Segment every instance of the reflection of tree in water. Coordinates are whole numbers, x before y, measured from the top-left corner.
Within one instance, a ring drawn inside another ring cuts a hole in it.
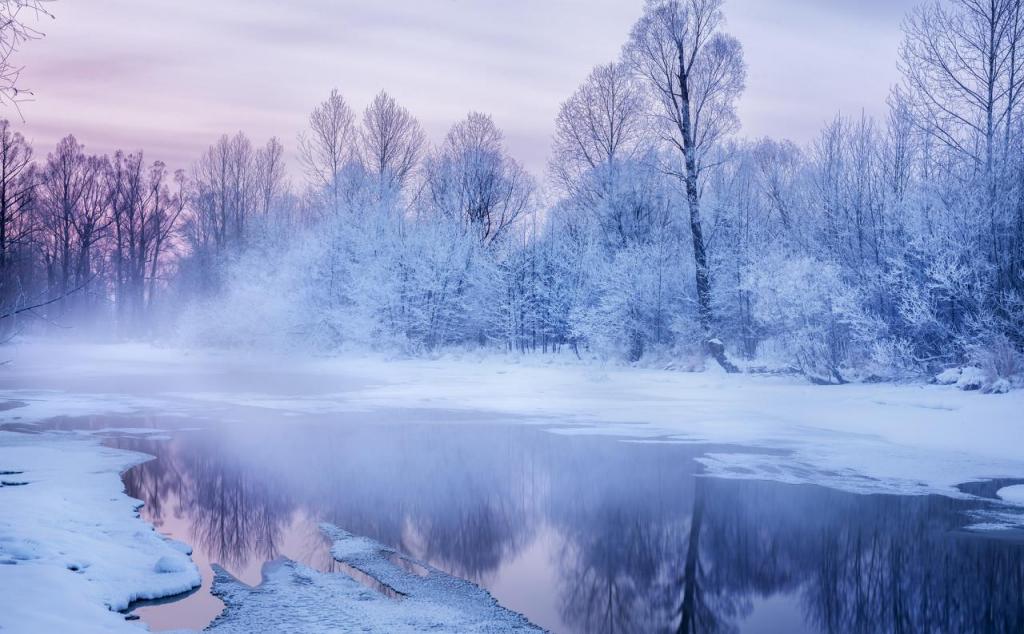
[[[210,432],[181,434],[171,441],[128,438],[117,440],[117,446],[153,454],[158,458],[131,469],[124,477],[128,494],[146,501],[148,514],[156,526],[162,526],[166,513],[189,518],[191,541],[209,554],[211,560],[232,568],[245,567],[253,557],[271,559],[277,556],[280,537],[294,510],[286,494],[235,453],[223,451],[223,440]],[[176,506],[169,510],[163,506],[172,500]]]
[[[246,566],[251,558],[273,559],[279,555],[279,543],[295,509],[294,502],[275,480],[266,478],[242,457],[215,451],[189,451],[180,456],[183,468],[189,475],[190,485],[181,501],[182,506],[188,509],[192,517],[192,534],[195,541],[202,544],[213,560],[231,568]]]
[[[157,458],[136,466],[126,472],[123,477],[127,493],[131,496],[145,501],[147,514],[155,526],[162,527],[166,512],[177,517],[181,512],[180,508],[165,509],[165,503],[180,500],[183,477],[171,456],[172,443],[163,441],[158,441],[137,437],[115,437],[104,441],[107,445],[119,448],[153,455]]]
[[[525,450],[519,433],[512,439],[489,427],[395,426],[386,434],[353,430],[344,448],[340,448],[339,465],[332,479],[350,484],[342,491],[326,494],[325,519],[357,534],[364,534],[428,561],[452,573],[480,582],[527,544],[534,523],[527,519],[528,500],[521,488],[528,477],[530,451]]]
[[[704,536],[707,499],[704,480],[696,478],[693,508],[686,539],[686,553],[682,565],[683,573],[681,579],[682,588],[677,630],[678,634],[709,634],[728,633],[736,631],[735,618],[749,615],[751,607],[747,592],[716,592],[715,578],[720,571],[719,566],[709,565],[702,557],[702,540]]]
[[[157,455],[158,459],[131,470],[126,479],[131,494],[145,500],[155,522],[163,512],[163,505],[177,499],[178,512],[189,515],[194,543],[209,553],[212,559],[233,569],[255,558],[271,559],[278,556],[282,534],[300,511],[315,521],[328,521],[357,534],[365,535],[431,562],[457,575],[480,581],[527,543],[533,523],[525,520],[527,497],[522,489],[526,480],[526,455],[520,443],[482,429],[404,426],[394,425],[384,432],[377,426],[350,428],[333,426],[299,434],[284,428],[249,428],[236,435],[227,430],[180,434],[171,442],[141,440],[128,447]],[[324,544],[314,536],[301,536],[311,550],[321,550]],[[331,562],[325,561],[321,567],[331,569]]]
[[[782,594],[798,598],[809,627],[830,634],[957,632],[1006,634],[1024,632],[1024,546],[955,535],[965,503],[945,498],[856,496],[814,487],[696,478],[693,458],[706,448],[617,442],[596,438],[567,438],[521,428],[513,432],[480,426],[393,426],[326,427],[322,430],[248,429],[237,435],[209,432],[180,434],[171,442],[119,438],[114,445],[156,454],[159,459],[134,468],[124,477],[130,494],[146,500],[150,517],[188,516],[196,544],[229,567],[276,556],[284,533],[296,515],[329,522],[388,544],[466,578],[486,581],[502,564],[517,556],[546,523],[556,536],[561,620],[579,632],[672,632],[716,634],[736,631],[762,598]],[[309,537],[309,549],[323,549],[322,535]]]
[[[564,539],[558,562],[563,574],[560,585],[562,620],[579,632],[664,632],[678,610],[678,562],[684,558],[691,499],[678,495],[680,487],[692,482],[693,462],[679,457],[680,450],[658,445],[630,445],[593,439],[579,439],[573,445],[579,450],[560,452],[551,465],[551,498],[548,503],[549,518]]]
[[[1024,545],[964,536],[954,532],[964,521],[964,502],[938,497],[857,496],[815,487],[694,478],[690,467],[667,467],[655,448],[622,450],[632,468],[620,468],[613,456],[596,455],[597,469],[570,461],[566,468],[553,467],[551,516],[567,540],[560,554],[562,619],[579,632],[669,632],[711,634],[736,631],[760,599],[781,594],[798,596],[810,629],[835,634],[897,632],[929,634],[939,632],[1011,634],[1024,631]],[[679,486],[665,489],[667,480]]]
[[[580,631],[595,632],[618,632],[641,631],[648,625],[664,620],[668,606],[664,594],[667,583],[666,571],[659,557],[665,554],[666,546],[665,539],[672,530],[660,530],[640,520],[613,513],[605,516],[601,525],[607,530],[599,534],[585,535],[577,534],[564,545],[560,562],[563,567],[563,589],[562,618]]]
[[[881,632],[929,633],[940,632],[1007,634],[1024,631],[1024,608],[1020,596],[1024,585],[1024,549],[1022,545],[959,534],[954,531],[965,522],[963,502],[941,497],[857,496],[817,487],[781,485],[761,482],[709,480],[705,482],[707,501],[701,558],[709,564],[709,572],[703,580],[703,590],[710,595],[760,597],[799,591],[806,621],[818,631],[839,634],[865,634]]]
[[[440,563],[452,573],[479,582],[484,580],[505,561],[515,556],[532,538],[536,522],[531,520],[529,506],[533,501],[525,488],[532,489],[531,474],[535,471],[534,444],[520,434],[513,440],[491,430],[469,444],[459,438],[464,432],[445,442],[451,448],[440,457],[436,454],[425,456],[422,468],[413,474],[416,484],[409,489],[412,496],[410,520],[418,542],[417,553],[426,560]]]
[[[808,563],[809,582],[805,585],[804,600],[808,620],[822,631],[861,634],[880,632],[941,632],[1007,634],[1024,632],[1024,546],[987,537],[969,536],[953,532],[961,522],[955,511],[963,505],[946,498],[879,498],[877,509],[870,515],[852,510],[840,516],[832,531],[810,535],[819,561]]]

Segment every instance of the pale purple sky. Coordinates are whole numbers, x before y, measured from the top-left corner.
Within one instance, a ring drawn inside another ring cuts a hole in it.
[[[556,111],[593,66],[616,58],[643,0],[205,0],[59,0],[49,6],[57,19],[44,25],[46,39],[26,44],[17,61],[26,66],[21,83],[35,92],[36,100],[21,107],[27,122],[20,126],[43,156],[60,137],[72,131],[92,152],[144,149],[148,159],[163,159],[174,167],[188,165],[222,133],[243,130],[259,143],[276,134],[290,151],[310,109],[336,86],[359,113],[376,92],[384,88],[417,115],[434,141],[470,110],[489,111],[505,132],[512,152],[539,176],[543,173]],[[890,86],[898,80],[896,61],[902,17],[918,0],[726,0],[727,30],[742,40],[748,65],[748,88],[739,107],[745,136],[787,137],[801,143],[812,140],[823,123],[838,112],[882,114]]]

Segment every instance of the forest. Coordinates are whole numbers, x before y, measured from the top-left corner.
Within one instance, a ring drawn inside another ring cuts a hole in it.
[[[140,148],[95,156],[70,133],[55,147],[35,147],[21,134],[17,115],[0,122],[0,337],[40,335],[108,340],[166,340],[197,346],[325,351],[375,349],[422,356],[469,349],[550,354],[680,368],[796,372],[819,384],[926,377],[951,367],[971,366],[982,377],[974,388],[1004,392],[1024,370],[1024,13],[1020,0],[962,0],[923,4],[906,16],[898,59],[902,80],[891,89],[885,118],[840,113],[805,147],[781,138],[745,138],[736,111],[747,77],[742,43],[729,34],[722,0],[648,2],[616,59],[596,67],[560,106],[546,174],[532,175],[508,150],[498,120],[473,111],[432,144],[414,115],[383,90],[368,104],[351,104],[338,89],[314,106],[293,147],[300,164],[286,166],[284,140],[251,139],[243,130],[223,135],[189,166],[175,170]]]

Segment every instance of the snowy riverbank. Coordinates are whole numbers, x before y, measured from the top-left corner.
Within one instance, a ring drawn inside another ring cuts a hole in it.
[[[949,386],[883,385],[809,386],[795,378],[697,374],[551,361],[551,357],[497,358],[390,359],[373,355],[304,359],[190,352],[139,345],[66,345],[27,343],[2,349],[8,364],[0,368],[0,399],[11,407],[0,412],[0,422],[30,424],[52,417],[112,413],[153,412],[236,419],[265,418],[284,424],[302,417],[332,414],[373,418],[400,410],[405,416],[473,421],[496,418],[553,426],[558,433],[616,434],[640,440],[742,444],[785,451],[761,453],[715,453],[702,458],[712,475],[819,483],[852,492],[925,493],[964,496],[955,485],[988,478],[1024,478],[1024,453],[1019,442],[1024,391],[995,396],[964,392]],[[94,437],[58,433],[30,434],[0,432],[0,470],[13,485],[0,489],[0,581],[5,588],[3,624],[13,632],[29,624],[51,630],[104,631],[138,628],[104,606],[121,609],[133,598],[164,596],[198,584],[194,566],[134,514],[133,501],[123,494],[118,474],[143,456],[101,447]],[[1011,512],[1002,517],[980,517],[979,524],[1017,524],[1019,517]]]
[[[123,493],[120,472],[147,459],[144,455],[101,447],[96,439],[54,434],[28,434],[0,431],[0,545],[0,629],[6,632],[138,632],[138,628],[116,611],[126,609],[132,601],[165,597],[185,592],[200,585],[199,571],[189,558],[186,545],[162,539],[136,512],[138,502]]]

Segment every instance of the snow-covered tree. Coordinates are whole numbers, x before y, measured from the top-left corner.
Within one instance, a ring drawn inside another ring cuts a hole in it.
[[[352,110],[338,90],[334,89],[325,101],[314,108],[309,117],[309,130],[299,136],[299,153],[302,166],[311,185],[325,197],[325,202],[329,211],[336,212],[341,208],[343,192],[343,171],[346,165],[356,157],[358,134]]]
[[[459,221],[476,233],[481,244],[488,245],[498,242],[508,234],[517,221],[533,210],[535,182],[520,163],[507,153],[502,134],[489,115],[473,112],[450,129],[441,148],[427,160],[425,168],[426,174],[425,202],[431,209],[444,216]]]
[[[675,159],[666,163],[666,170],[680,178],[685,186],[692,246],[700,326],[706,337],[712,337],[713,323],[711,277],[700,202],[700,179],[703,171],[708,168],[707,156],[714,146],[739,126],[734,103],[744,88],[746,70],[739,41],[721,31],[724,20],[721,0],[647,0],[642,17],[634,26],[623,54],[629,65],[646,80],[660,103],[659,118],[664,139],[677,151]]]
[[[401,192],[409,183],[422,157],[426,143],[425,135],[417,120],[383,90],[374,99],[364,112],[360,135],[362,159],[368,171],[376,177],[381,197]]]

